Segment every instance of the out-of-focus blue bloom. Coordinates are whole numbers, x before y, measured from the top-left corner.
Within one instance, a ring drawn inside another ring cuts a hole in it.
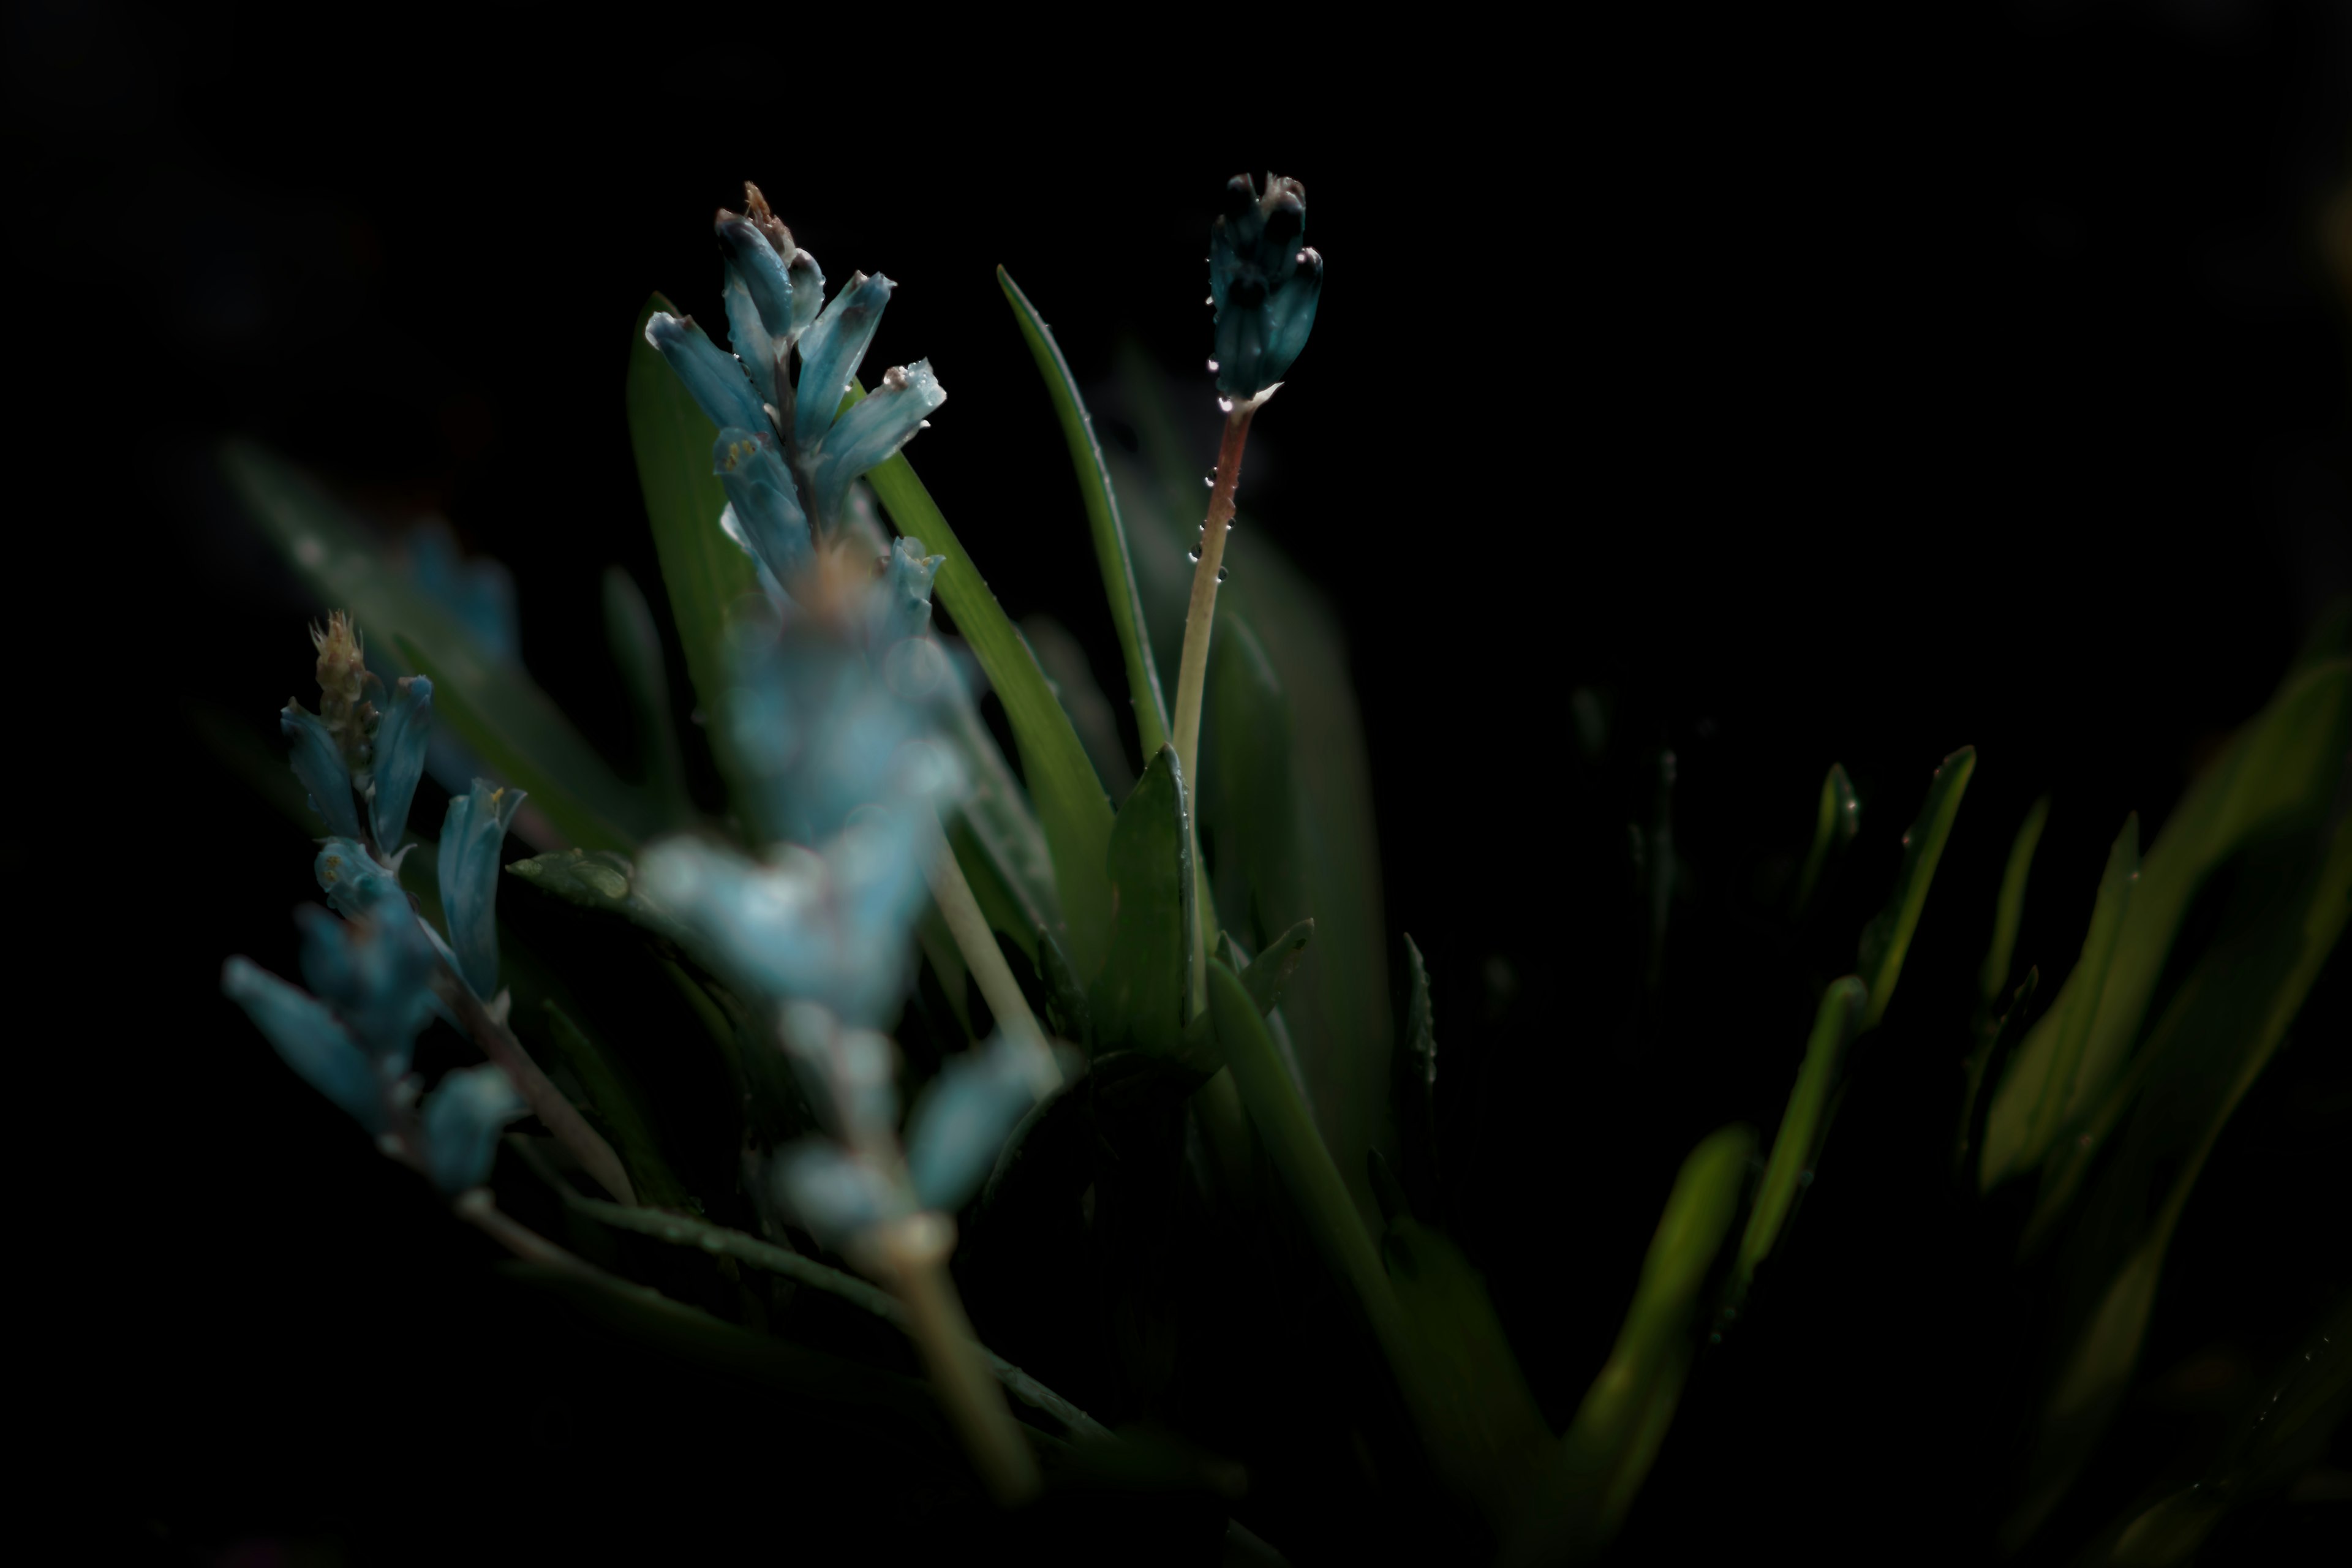
[[[486,653],[499,660],[520,661],[519,622],[512,575],[503,564],[488,557],[464,558],[447,524],[436,517],[418,523],[406,538],[404,554],[408,575],[419,589],[464,625]]]
[[[498,991],[499,963],[494,904],[500,869],[499,852],[507,829],[526,795],[519,789],[495,787],[487,780],[476,779],[468,795],[451,799],[438,844],[438,882],[449,942],[458,973],[476,995],[488,1000]]]
[[[1269,175],[1263,195],[1245,174],[1227,183],[1224,212],[1211,226],[1211,302],[1214,309],[1216,386],[1229,399],[1251,399],[1286,375],[1311,331],[1324,271],[1319,253],[1302,245],[1306,193],[1299,181]]]
[[[344,921],[311,905],[296,910],[302,937],[301,965],[311,993],[331,1005],[376,1064],[386,1081],[395,1081],[407,1074],[415,1042],[435,1012],[432,983],[441,965],[433,943],[404,904],[380,907],[377,919]]]
[[[925,637],[930,627],[933,582],[945,556],[925,556],[922,540],[907,536],[893,542],[884,578],[872,597],[872,647],[879,655],[907,638]],[[913,698],[913,692],[898,690],[901,697]]]
[[[787,1054],[810,1100],[834,1136],[853,1146],[870,1147],[887,1141],[896,1131],[899,1105],[896,1083],[898,1048],[888,1037],[873,1029],[845,1026],[827,1008],[818,1003],[803,1001],[791,1004],[783,1010],[782,1034]]]
[[[491,1171],[499,1131],[527,1111],[526,1103],[503,1069],[493,1062],[449,1071],[425,1101],[421,1116],[427,1167],[434,1182],[446,1194],[453,1196],[483,1184]]]
[[[281,712],[281,731],[293,743],[290,766],[308,793],[310,807],[321,817],[332,836],[356,840],[361,832],[350,772],[338,744],[320,718],[305,710],[298,701],[291,700]]]
[[[797,247],[753,186],[747,185],[748,216],[720,210],[714,226],[725,260],[724,293],[733,356],[721,352],[690,319],[656,312],[645,333],[720,432],[713,465],[729,494],[729,510],[721,525],[760,564],[763,584],[792,595],[818,540],[840,531],[852,482],[898,450],[947,395],[925,361],[887,371],[876,394],[838,421],[835,416],[868,348],[895,285],[883,276],[855,273],[829,304],[823,301],[824,277],[814,258]]]
[[[366,1052],[325,1005],[242,957],[233,957],[223,966],[223,993],[242,1006],[290,1068],[375,1135],[388,1131],[389,1112],[384,1083]]]
[[[433,723],[431,683],[427,678],[419,676],[399,679],[390,708],[379,723],[368,799],[371,830],[378,846],[388,855],[395,853],[405,832],[407,818],[418,781],[425,768]]]
[[[866,1160],[826,1142],[808,1140],[784,1150],[774,1165],[774,1186],[784,1207],[824,1246],[837,1252],[848,1250],[857,1236],[878,1224],[914,1211],[909,1194]]]
[[[314,874],[331,908],[349,918],[373,919],[384,908],[414,914],[395,871],[379,863],[357,839],[336,837],[326,840],[314,862]]]
[[[1012,1131],[1030,1108],[1076,1071],[1076,1053],[1055,1053],[1036,1039],[1001,1035],[983,1047],[946,1058],[940,1073],[913,1110],[907,1137],[907,1162],[916,1195],[922,1207],[953,1213],[979,1191]]]
[[[834,422],[818,447],[812,464],[817,514],[835,521],[843,517],[850,483],[897,453],[925,423],[929,415],[943,404],[947,395],[925,360],[887,370],[877,388]]]
[[[795,581],[814,558],[813,536],[793,480],[777,447],[775,434],[763,425],[758,432],[731,426],[721,431],[713,448],[713,467],[730,500],[720,526],[761,566],[763,588],[772,581],[779,586]]]

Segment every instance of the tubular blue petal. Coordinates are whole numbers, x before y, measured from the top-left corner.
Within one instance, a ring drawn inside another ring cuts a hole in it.
[[[388,902],[395,910],[414,912],[394,872],[378,862],[356,838],[328,838],[314,863],[314,873],[332,909],[352,918],[371,918]]]
[[[326,824],[331,835],[353,839],[360,837],[361,828],[350,773],[340,747],[322,720],[292,701],[281,711],[281,731],[292,742],[291,768],[309,794],[310,806]]]
[[[386,1100],[375,1067],[344,1026],[323,1004],[242,957],[232,957],[223,966],[223,993],[243,1008],[290,1068],[372,1132],[379,1135],[388,1129]]]
[[[888,370],[875,391],[842,416],[825,434],[811,462],[814,505],[820,517],[837,521],[843,515],[846,493],[853,481],[896,453],[948,396],[925,360]]]
[[[805,248],[796,248],[787,264],[787,275],[793,289],[793,314],[788,336],[798,341],[816,321],[823,308],[824,278],[816,258]]]
[[[478,996],[488,999],[497,993],[499,970],[495,902],[500,867],[499,850],[512,817],[525,798],[525,791],[492,786],[488,780],[476,779],[467,795],[451,799],[438,846],[439,891],[448,928],[448,941],[460,976]]]
[[[721,531],[750,558],[762,591],[781,613],[790,602],[787,594],[753,542],[730,502],[723,508],[719,521]]]
[[[1038,1100],[1064,1081],[1065,1070],[1043,1044],[1034,1040],[998,1037],[983,1047],[949,1057],[910,1119],[906,1144],[908,1163],[916,1195],[922,1207],[953,1213],[977,1192],[992,1168],[1009,1133]]]
[[[797,451],[813,452],[833,425],[835,412],[866,352],[895,285],[884,276],[856,273],[822,312],[800,342],[802,366],[797,390],[793,437]],[[749,422],[719,420],[720,425]]]
[[[922,540],[916,538],[900,538],[892,542],[887,572],[874,596],[872,645],[878,653],[907,638],[922,637],[929,631],[934,578],[946,557],[924,554]],[[887,664],[884,673],[895,690],[902,683],[891,679]],[[900,689],[902,698],[913,694]]]
[[[661,353],[688,392],[717,426],[752,429],[767,428],[767,418],[752,383],[734,358],[712,343],[690,317],[675,317],[658,311],[649,318],[646,330],[646,341]]]
[[[780,353],[785,348],[792,313],[792,287],[783,263],[752,221],[721,210],[715,231],[725,259],[724,299],[729,320],[730,345],[761,400],[782,406],[786,399],[779,395]]]
[[[845,1250],[858,1235],[876,1225],[910,1211],[908,1201],[880,1171],[828,1143],[810,1140],[784,1150],[775,1167],[774,1187],[785,1208],[824,1246],[836,1251]]]
[[[1261,373],[1268,384],[1286,378],[1309,337],[1319,297],[1323,270],[1320,256],[1310,248],[1302,253],[1297,276],[1273,299],[1265,363]]]
[[[502,1068],[493,1062],[449,1071],[425,1101],[421,1117],[428,1169],[437,1187],[451,1196],[481,1185],[491,1172],[499,1131],[528,1110],[525,1100]]]
[[[787,1054],[814,1107],[818,1108],[831,1133],[847,1142],[860,1144],[890,1138],[897,1130],[899,1104],[895,1080],[898,1063],[897,1047],[887,1036],[872,1029],[845,1026],[822,1003],[799,1002],[785,1007],[782,1032]]]
[[[387,854],[395,853],[404,834],[413,796],[425,764],[433,722],[430,679],[418,676],[399,679],[392,702],[379,725],[369,800],[370,827],[377,845]]]
[[[897,695],[861,652],[812,627],[792,629],[772,642],[738,650],[724,719],[740,759],[755,776],[761,793],[755,805],[761,826],[773,838],[809,845],[832,836],[857,806],[886,798],[898,748],[923,730],[926,716]]]
[[[432,980],[441,965],[420,924],[405,909],[383,909],[379,919],[357,921],[340,920],[313,905],[296,910],[302,937],[301,961],[304,977],[316,995],[331,1005],[390,1082],[406,1075],[415,1040],[434,1013]]]
[[[713,470],[721,482],[736,521],[752,553],[786,593],[814,558],[814,542],[795,485],[776,447],[774,437],[731,426],[721,430],[713,448]]]

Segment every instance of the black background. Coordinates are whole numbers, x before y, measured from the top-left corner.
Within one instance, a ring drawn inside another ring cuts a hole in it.
[[[951,398],[910,453],[1013,615],[1049,608],[1116,670],[1079,510],[1047,405],[991,274],[1005,264],[1052,321],[1082,382],[1104,383],[1123,331],[1197,387],[1202,472],[1211,454],[1202,235],[1221,181],[1239,167],[1298,174],[1330,276],[1315,339],[1254,439],[1243,504],[1329,595],[1349,636],[1385,853],[1387,921],[1429,953],[1438,1009],[1449,1219],[1487,1276],[1547,1414],[1563,1423],[1606,1349],[1675,1163],[1713,1125],[1777,1113],[1809,1003],[1768,977],[1733,910],[1758,868],[1802,847],[1822,769],[1843,759],[1866,802],[1855,882],[1878,887],[1935,761],[1972,742],[1981,763],[1873,1075],[1844,1109],[1781,1319],[1754,1325],[1750,1363],[1696,1389],[1626,1542],[1629,1555],[1801,1538],[1823,1552],[1971,1556],[2007,1430],[1979,1395],[2000,1377],[2000,1303],[1927,1174],[1949,1122],[1956,1041],[2007,836],[2036,794],[2056,795],[2020,959],[2063,970],[2117,821],[2158,825],[2200,756],[2264,699],[2321,604],[2352,587],[2345,289],[2320,241],[2322,207],[2352,174],[2352,21],[2336,5],[1990,6],[1804,24],[1696,15],[1363,37],[1370,23],[1172,14],[1160,34],[992,30],[946,39],[909,15],[690,11],[602,40],[499,6],[426,26],[96,5],[13,5],[7,50],[20,389],[59,418],[26,437],[14,695],[52,718],[17,753],[16,878],[92,900],[41,961],[114,966],[33,994],[28,1046],[62,1083],[68,1258],[53,1274],[75,1410],[97,1422],[72,1454],[105,1537],[198,1560],[243,1542],[336,1542],[356,1561],[463,1554],[466,1542],[591,1540],[581,1511],[678,1523],[759,1506],[678,1471],[599,1490],[601,1405],[457,1231],[288,1076],[215,992],[226,952],[291,972],[290,906],[312,896],[299,837],[205,757],[175,714],[190,697],[268,718],[305,679],[304,603],[208,475],[208,443],[246,432],[310,465],[389,529],[433,510],[518,574],[525,662],[600,743],[626,744],[596,627],[596,576],[613,561],[656,584],[622,416],[626,329],[650,288],[716,312],[709,214],[752,177],[831,272],[885,269],[901,285],[870,363],[929,356]],[[2147,1365],[2284,1343],[2347,1276],[2340,1226],[2343,1050],[2290,1051],[2237,1118],[2185,1223]],[[1696,891],[1682,992],[1634,1058],[1620,1052],[1625,779],[1572,766],[1566,693],[1581,682],[1610,693],[1624,752],[1672,745]],[[2239,1531],[2247,1552],[2304,1540],[2325,1510],[2305,1505]],[[2347,1005],[2340,975],[2322,984],[2306,1043]],[[824,1496],[776,1504],[802,1533],[823,1528]],[[2172,1450],[2108,1481],[2109,1510]]]

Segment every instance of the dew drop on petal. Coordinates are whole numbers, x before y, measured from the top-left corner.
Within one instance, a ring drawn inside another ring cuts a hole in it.
[[[1220,369],[1219,363],[1213,359],[1207,361],[1207,367],[1210,373],[1214,374]]]

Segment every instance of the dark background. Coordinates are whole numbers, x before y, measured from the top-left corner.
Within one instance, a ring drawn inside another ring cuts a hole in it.
[[[243,432],[304,461],[389,529],[432,511],[518,574],[525,662],[600,742],[625,743],[596,626],[596,577],[613,561],[655,586],[620,403],[628,324],[650,288],[716,314],[709,213],[754,178],[831,274],[886,269],[901,286],[869,363],[929,356],[951,397],[911,454],[1013,615],[1050,608],[1117,670],[1059,436],[991,273],[1005,264],[1052,321],[1082,382],[1105,383],[1121,332],[1197,384],[1202,471],[1212,452],[1201,257],[1219,184],[1238,167],[1298,174],[1330,276],[1317,335],[1253,441],[1243,504],[1329,595],[1349,636],[1385,853],[1387,921],[1429,953],[1438,1009],[1449,1219],[1487,1276],[1547,1414],[1563,1423],[1606,1349],[1675,1163],[1713,1125],[1776,1115],[1810,1004],[1757,962],[1742,892],[1804,844],[1822,770],[1843,759],[1865,799],[1851,914],[1865,917],[1935,761],[1968,742],[1982,760],[1895,1010],[1804,1217],[1811,1275],[1738,1369],[1695,1391],[1626,1543],[1632,1556],[1754,1539],[1967,1557],[2007,1429],[1976,1406],[2001,1346],[1925,1174],[1949,1122],[1956,1043],[2007,837],[2036,794],[2056,795],[2019,956],[2063,971],[2122,814],[2157,826],[2200,755],[2264,700],[2320,605],[2352,587],[2347,310],[2352,253],[2322,244],[2325,205],[2352,179],[2352,16],[2334,5],[1979,6],[1885,20],[1676,17],[1370,41],[1357,23],[1187,18],[1160,37],[917,36],[911,16],[688,13],[606,44],[497,6],[429,26],[111,5],[11,5],[6,46],[21,387],[64,417],[29,428],[14,669],[80,693],[33,756],[73,756],[80,786],[17,784],[43,826],[7,865],[93,900],[67,959],[139,960],[135,1022],[62,1007],[32,1044],[74,1093],[74,1203],[122,1237],[64,1275],[74,1370],[97,1529],[190,1559],[274,1539],[402,1559],[537,1534],[540,1508],[662,1509],[595,1493],[597,1402],[459,1233],[285,1073],[215,993],[227,951],[291,972],[290,906],[312,895],[299,837],[206,758],[175,714],[190,696],[268,717],[306,678],[305,604],[209,476],[209,443]],[[2147,1365],[2283,1346],[2346,1279],[2340,1210],[2343,1050],[2290,1051],[2232,1125],[2185,1224]],[[1624,1047],[1622,834],[1643,756],[1678,752],[1677,833],[1693,868],[1678,1000]],[[1621,737],[1606,768],[1572,765],[1567,692],[1604,691]],[[2311,1504],[2239,1531],[2251,1553],[2320,1529]],[[2077,1522],[2097,1524],[2173,1451],[2154,1446]],[[2314,1021],[2346,1011],[2340,975],[2314,999]]]

